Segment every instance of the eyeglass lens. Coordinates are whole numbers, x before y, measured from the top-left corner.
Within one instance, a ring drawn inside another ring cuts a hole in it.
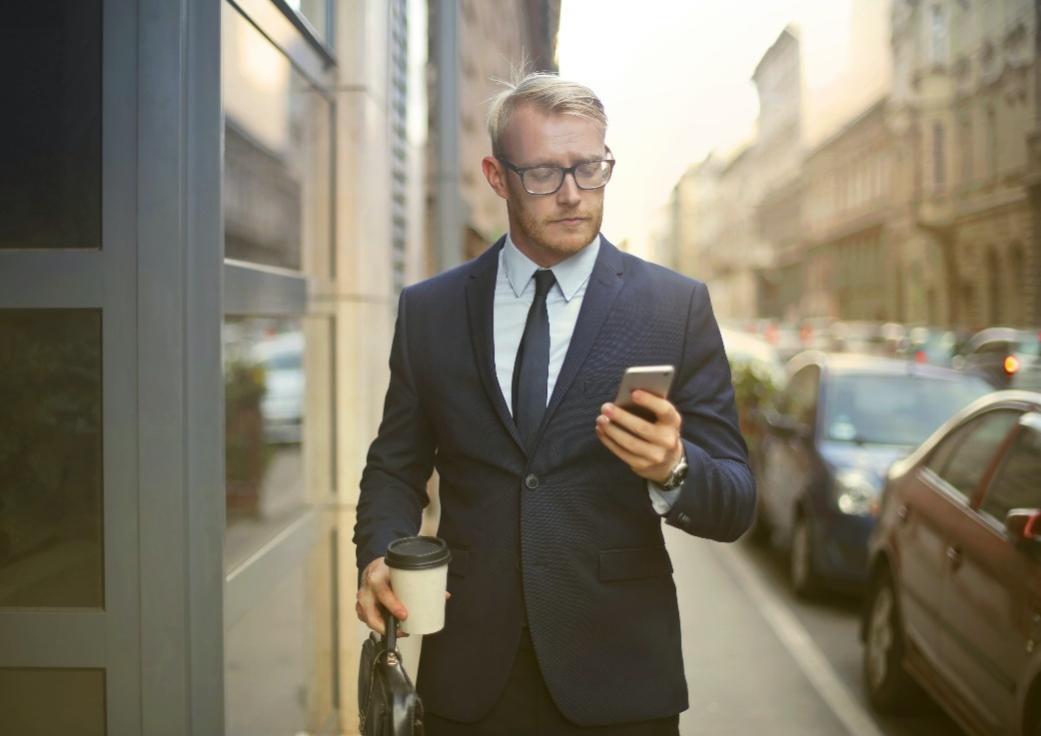
[[[523,177],[523,183],[527,191],[534,194],[551,193],[557,190],[562,185],[564,174],[563,169],[558,167],[536,167],[525,171]],[[598,161],[577,165],[574,173],[576,184],[582,189],[595,189],[604,186],[610,178],[611,172],[610,162],[605,161]]]

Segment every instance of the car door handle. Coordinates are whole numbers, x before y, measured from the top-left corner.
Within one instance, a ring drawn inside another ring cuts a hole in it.
[[[952,569],[956,569],[960,566],[962,558],[962,551],[956,547],[952,546],[947,548],[946,552],[946,556],[951,565]]]

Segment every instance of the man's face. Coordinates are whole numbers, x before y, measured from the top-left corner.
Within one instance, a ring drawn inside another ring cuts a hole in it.
[[[560,190],[550,195],[531,195],[525,191],[519,174],[506,168],[496,158],[485,158],[484,171],[492,187],[507,200],[511,234],[519,249],[541,265],[549,266],[574,254],[590,243],[599,232],[602,223],[604,189],[584,190],[578,187],[572,175],[566,175]],[[520,169],[541,165],[568,167],[584,162],[601,160],[606,157],[603,129],[592,121],[572,115],[545,114],[528,105],[515,110],[504,136],[505,158]]]

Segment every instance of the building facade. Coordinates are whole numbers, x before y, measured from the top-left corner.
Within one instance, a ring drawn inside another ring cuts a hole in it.
[[[756,231],[768,248],[763,264],[756,270],[757,316],[782,316],[790,319],[799,314],[805,280],[801,232],[803,189],[802,169],[805,155],[805,139],[803,127],[803,90],[800,42],[796,29],[788,26],[778,37],[761,59],[752,76],[760,103],[757,131],[757,156],[763,191],[754,208]]]
[[[669,241],[674,251],[672,257],[675,270],[693,278],[703,279],[714,273],[718,266],[713,260],[714,245],[720,236],[720,225],[717,208],[718,200],[718,182],[720,163],[716,155],[710,154],[687,170],[674,187],[669,199]]]
[[[904,289],[904,314],[909,321],[973,328],[996,324],[1026,325],[1041,322],[1037,306],[1041,280],[1037,241],[1038,211],[1032,192],[1030,146],[1038,127],[1037,70],[1038,9],[1032,0],[899,2],[892,9],[892,48],[894,63],[893,113],[905,148],[914,156],[913,205],[904,252],[909,276]]]
[[[901,280],[900,245],[891,227],[900,199],[901,188],[897,175],[896,155],[887,122],[887,99],[883,97],[808,154],[804,170],[805,188],[802,222],[805,278],[801,315],[805,317],[848,320],[891,321],[898,318]]]
[[[430,130],[427,196],[430,238],[434,246],[433,271],[443,270],[476,256],[507,229],[505,206],[483,178],[481,160],[491,153],[486,124],[488,100],[503,88],[496,80],[509,81],[528,71],[556,71],[556,38],[560,14],[560,0],[512,0],[492,4],[475,0],[448,0],[430,3],[429,38],[429,72]]]
[[[0,186],[9,205],[0,215],[0,392],[9,399],[0,431],[0,733],[155,734],[336,734],[356,732],[357,657],[363,633],[355,617],[354,505],[367,447],[379,423],[398,288],[426,273],[410,195],[416,170],[406,101],[417,84],[416,23],[425,31],[426,5],[402,0],[237,0],[233,1],[65,0],[12,6],[0,22],[0,36],[14,76],[0,130]]]

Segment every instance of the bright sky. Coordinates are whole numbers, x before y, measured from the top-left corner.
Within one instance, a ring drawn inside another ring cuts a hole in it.
[[[558,57],[561,75],[587,84],[603,99],[609,119],[608,141],[619,162],[606,196],[604,233],[616,243],[628,237],[632,252],[642,253],[659,211],[680,175],[714,148],[726,151],[753,135],[758,102],[750,77],[761,57],[789,22],[797,25],[803,54],[804,116],[810,140],[819,138],[873,100],[888,77],[886,0],[641,0],[563,0],[558,40]]]

